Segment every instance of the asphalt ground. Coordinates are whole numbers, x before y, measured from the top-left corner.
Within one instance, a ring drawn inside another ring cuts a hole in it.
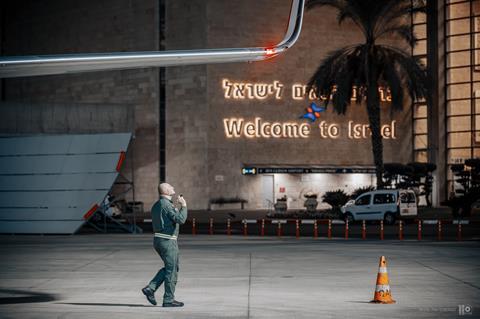
[[[283,237],[183,235],[179,238],[180,253],[180,269],[176,299],[185,302],[185,307],[175,309],[150,306],[140,291],[163,264],[152,247],[152,236],[148,234],[138,235],[111,234],[107,235],[43,236],[0,236],[0,318],[265,318],[480,318],[480,249],[478,241],[395,240],[325,239]],[[386,256],[391,289],[395,304],[370,304],[374,292],[380,255]],[[161,300],[162,286],[156,297]]]

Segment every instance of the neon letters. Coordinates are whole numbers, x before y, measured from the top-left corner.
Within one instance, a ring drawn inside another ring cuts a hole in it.
[[[266,121],[259,117],[257,117],[252,120],[247,120],[243,118],[227,118],[223,119],[225,136],[228,138],[240,138],[244,137],[249,139],[260,138],[294,138],[307,139],[312,135],[312,131],[318,128],[318,135],[323,139],[337,139],[343,137],[356,140],[370,138],[371,134],[368,124],[355,123],[354,121],[349,121],[345,127],[337,123],[329,123],[326,121],[321,121],[317,126],[309,123],[287,122],[272,122]],[[381,126],[381,134],[383,139],[397,139],[397,134],[396,121],[394,120],[389,123]]]
[[[247,121],[242,118],[234,118],[224,119],[224,127],[226,138],[237,138],[241,137],[252,138],[308,138],[310,134],[310,125],[306,123],[284,122],[285,123],[275,122],[272,123],[264,121],[258,117],[251,121]]]

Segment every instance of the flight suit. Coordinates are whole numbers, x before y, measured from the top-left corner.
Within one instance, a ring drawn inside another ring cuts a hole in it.
[[[154,292],[160,287],[162,283],[165,283],[165,291],[163,299],[163,303],[171,303],[174,299],[175,288],[177,281],[177,274],[179,269],[178,264],[178,248],[177,239],[179,231],[179,224],[184,224],[187,218],[187,208],[183,207],[179,210],[174,207],[172,201],[165,197],[161,196],[160,200],[155,203],[151,210],[152,218],[152,224],[155,235],[154,240],[154,247],[164,263],[164,267],[159,270],[148,286]]]

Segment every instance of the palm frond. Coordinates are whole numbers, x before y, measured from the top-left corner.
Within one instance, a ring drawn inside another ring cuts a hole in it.
[[[352,20],[367,38],[368,34],[368,30],[365,30],[365,21],[361,21],[363,20],[360,14],[358,14],[358,8],[354,7],[355,1],[343,0],[307,0],[306,5],[307,10],[317,7],[327,6],[335,8],[338,10],[337,21],[340,24],[346,19],[348,18]]]
[[[322,62],[315,72],[312,76],[307,85],[307,92],[314,90],[318,96],[325,96],[326,98],[325,106],[327,106],[330,101],[330,97],[332,94],[337,76],[338,71],[342,68],[342,64],[344,64],[346,59],[352,51],[352,46],[348,47],[345,47],[334,51],[328,54],[326,58],[324,58]]]
[[[351,100],[353,87],[357,87],[357,103],[361,102],[366,98],[368,73],[373,75],[378,84],[383,84],[390,89],[392,97],[392,105],[394,109],[402,109],[405,101],[405,92],[407,92],[412,100],[416,100],[427,97],[427,89],[428,83],[426,69],[417,58],[412,57],[409,53],[397,48],[385,45],[376,45],[372,48],[367,45],[356,45],[342,48],[332,52],[323,60],[309,81],[307,87],[307,92],[313,90],[320,96],[326,97],[326,106],[331,101],[336,113],[344,114]],[[329,96],[333,97],[332,102]]]
[[[388,35],[392,33],[396,33],[402,38],[403,38],[410,44],[415,42],[408,36],[413,32],[410,30],[401,30],[404,27],[410,26],[410,22],[413,14],[424,13],[426,9],[424,0],[418,0],[414,1],[410,0],[398,0],[400,1],[386,1],[395,4],[393,5],[386,5],[380,17],[375,26],[375,38],[377,39],[384,35]],[[400,28],[398,32],[396,30]]]
[[[393,34],[398,36],[406,41],[410,46],[414,47],[416,44],[418,40],[415,34],[411,25],[395,25],[397,26],[392,26],[383,30],[382,32],[378,34],[378,37],[385,35]]]
[[[305,4],[305,7],[309,10],[317,6],[332,6],[338,8],[336,9],[341,9],[344,7],[345,1],[341,0],[307,0]]]
[[[382,65],[382,71],[380,75],[381,82],[390,89],[392,101],[393,110],[402,110],[403,108],[405,98],[403,85],[404,79],[404,75],[399,72],[396,61],[395,61],[388,55],[389,54],[382,49],[380,55],[382,55],[380,62]]]
[[[398,68],[398,72],[404,74],[404,81],[408,92],[412,100],[417,100],[425,98],[428,98],[428,78],[425,66],[418,57],[413,57],[408,53],[396,47],[385,45],[378,46],[389,55],[389,59],[397,64]]]

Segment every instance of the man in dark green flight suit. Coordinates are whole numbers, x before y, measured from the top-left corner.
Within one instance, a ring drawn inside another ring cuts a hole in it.
[[[181,206],[180,210],[174,207],[172,197],[175,193],[174,189],[169,183],[163,183],[159,185],[160,200],[154,204],[151,211],[154,234],[154,248],[160,256],[164,263],[164,267],[159,270],[155,276],[146,287],[141,290],[151,304],[156,305],[157,303],[154,295],[156,290],[165,282],[165,292],[163,298],[163,307],[181,307],[185,304],[174,299],[175,287],[177,282],[178,264],[178,250],[177,239],[179,231],[179,224],[184,224],[187,217],[187,207],[185,199],[180,195],[178,202]]]

